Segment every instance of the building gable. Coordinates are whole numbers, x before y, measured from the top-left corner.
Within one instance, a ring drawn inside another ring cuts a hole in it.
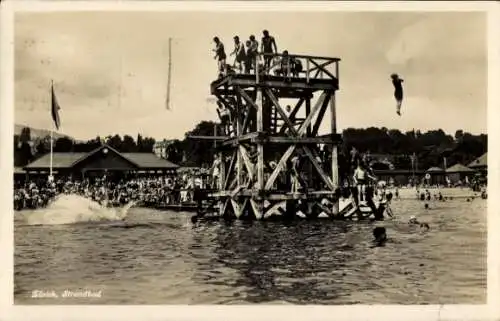
[[[109,170],[135,170],[139,167],[134,163],[109,146],[104,145],[95,150],[79,160],[74,164],[73,168],[81,170],[102,170],[106,169]]]

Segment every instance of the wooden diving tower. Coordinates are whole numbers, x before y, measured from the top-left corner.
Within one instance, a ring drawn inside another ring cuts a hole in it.
[[[315,217],[322,212],[334,218],[338,214],[339,200],[339,179],[337,155],[341,137],[337,132],[336,104],[335,95],[339,87],[339,58],[299,55],[265,54],[272,62],[267,68],[255,62],[259,71],[248,74],[227,73],[211,83],[211,92],[223,106],[231,111],[230,129],[224,139],[218,139],[217,156],[222,160],[217,191],[208,193],[208,197],[216,200],[220,216],[234,216],[238,218],[264,219],[277,214],[290,217],[299,211],[309,217]],[[296,160],[299,160],[302,185],[300,189],[292,188],[297,179],[292,169]],[[317,136],[323,121],[327,116],[330,120],[329,134]],[[297,71],[295,61],[300,61],[303,70]],[[283,60],[291,58],[283,69]],[[260,60],[264,54],[260,54],[256,61]]]

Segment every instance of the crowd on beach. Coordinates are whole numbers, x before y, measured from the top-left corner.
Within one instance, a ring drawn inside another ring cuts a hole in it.
[[[167,205],[195,205],[195,189],[219,189],[221,181],[221,159],[215,157],[211,169],[189,169],[182,172],[164,176],[117,178],[105,176],[80,180],[61,177],[51,180],[46,177],[34,178],[24,182],[15,182],[14,187],[14,210],[44,208],[57,196],[63,194],[79,195],[97,202],[105,206],[122,206],[130,202],[134,202],[139,206],[157,208]],[[343,175],[341,195],[355,193],[361,202],[368,189],[377,192],[390,190],[395,199],[400,199],[398,184],[377,179],[370,165],[371,157],[369,152],[361,153],[352,147],[349,159],[349,175]],[[319,188],[312,185],[303,174],[302,166],[303,162],[300,156],[294,156],[277,180],[277,189],[285,189],[292,193],[306,191],[310,188]],[[417,199],[426,200],[443,200],[447,199],[437,188],[433,196],[429,190],[433,187],[421,183],[416,189]],[[238,191],[238,187],[231,182],[228,189]],[[276,162],[270,162],[269,166],[272,170],[277,166]],[[475,189],[474,184],[463,184],[467,188]],[[328,160],[318,159],[319,163],[329,164]],[[249,157],[256,157],[250,150]],[[482,196],[486,193],[483,185]],[[252,182],[244,182],[243,185],[247,185]],[[313,179],[313,183],[321,181]],[[267,177],[271,173],[266,171]]]
[[[79,195],[97,202],[104,206],[122,206],[130,202],[134,202],[141,206],[150,207],[156,207],[167,204],[184,204],[193,202],[195,188],[204,189],[209,183],[206,175],[202,175],[198,172],[193,171],[178,175],[155,177],[140,177],[128,179],[109,179],[104,176],[100,178],[79,180],[74,180],[70,178],[60,178],[49,182],[46,178],[34,179],[23,183],[17,182],[14,188],[14,210],[45,208],[51,201],[59,195]]]

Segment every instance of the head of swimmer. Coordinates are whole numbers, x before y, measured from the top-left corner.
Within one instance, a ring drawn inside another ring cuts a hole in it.
[[[217,44],[221,41],[219,39],[216,35],[213,39],[214,43]]]
[[[378,226],[380,227],[375,227],[373,230],[374,242],[380,245],[384,244],[387,240],[387,236],[385,227],[382,227]]]

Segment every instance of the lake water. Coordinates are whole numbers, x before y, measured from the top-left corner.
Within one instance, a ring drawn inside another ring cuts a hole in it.
[[[425,211],[423,202],[412,200],[392,201],[395,219],[377,223],[332,221],[328,219],[290,222],[214,222],[191,225],[189,213],[177,213],[137,208],[129,209],[124,223],[115,220],[119,213],[97,208],[74,195],[48,209],[15,213],[15,254],[14,299],[16,304],[438,304],[486,304],[486,212],[486,200],[476,199],[471,202],[461,199],[444,202],[430,202],[430,209]],[[390,240],[384,247],[372,247],[372,228],[377,225],[386,226]],[[64,290],[75,291],[84,289],[100,294],[100,298],[62,298]],[[405,223],[413,214],[432,228],[426,232]],[[32,298],[33,290],[54,291],[59,298]]]

